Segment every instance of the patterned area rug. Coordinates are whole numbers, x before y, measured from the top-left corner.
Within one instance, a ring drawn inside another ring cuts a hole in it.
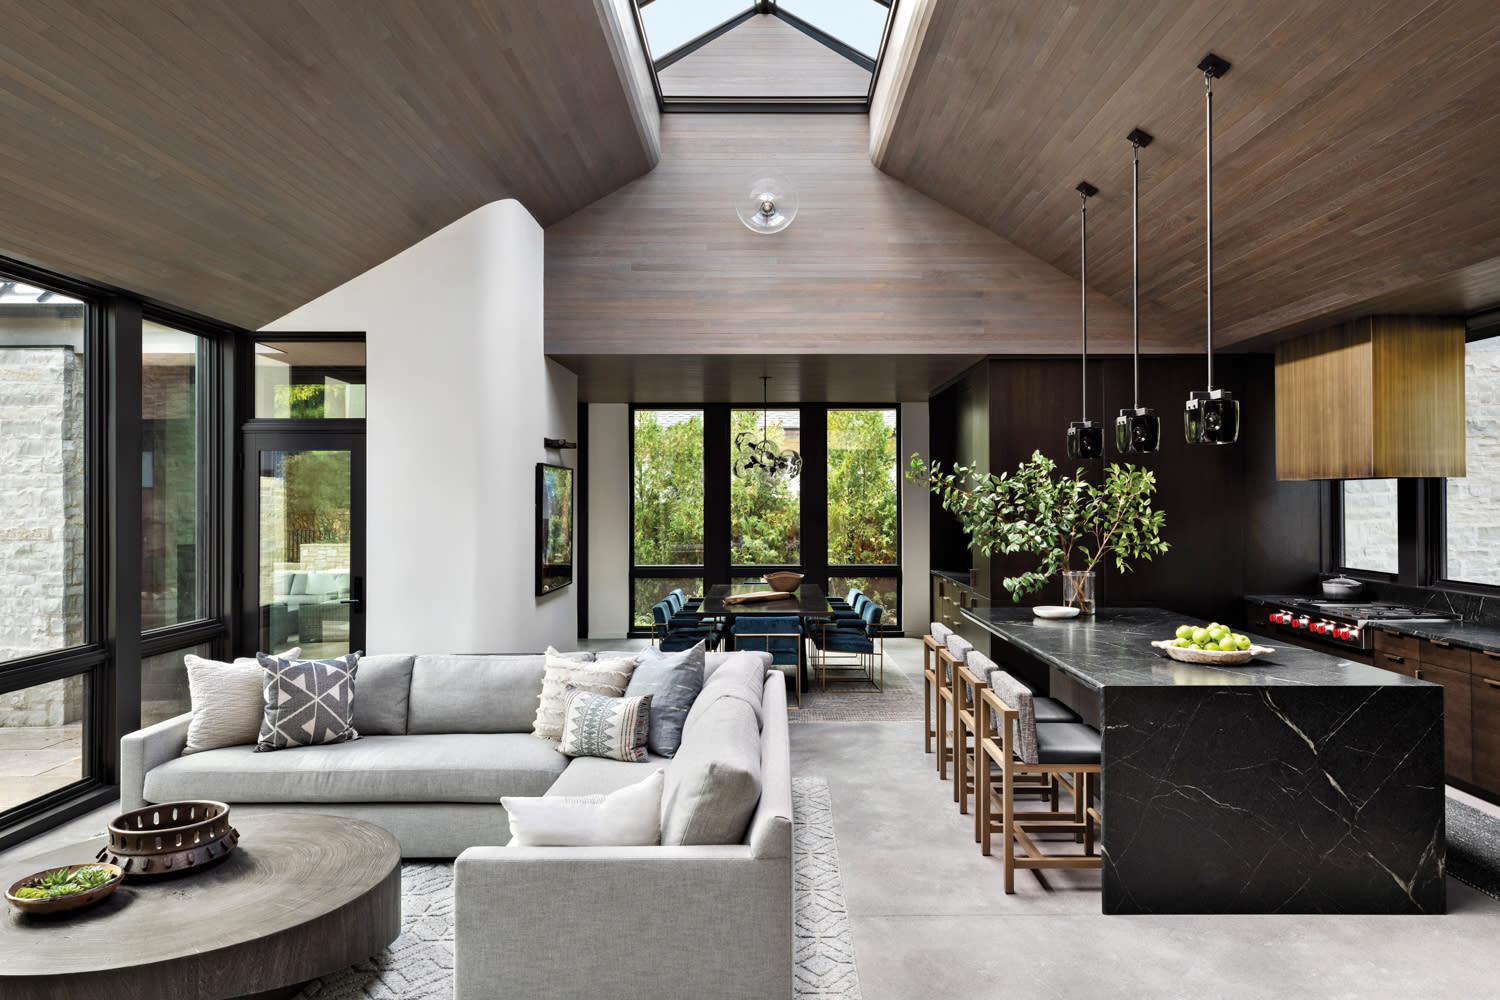
[[[1492,817],[1450,796],[1446,801],[1446,828],[1448,847],[1446,859],[1447,874],[1496,899],[1500,899],[1500,823]]]
[[[794,996],[800,1000],[861,1000],[848,915],[842,888],[829,787],[822,777],[793,778],[794,846]],[[310,983],[297,1000],[452,1000],[454,951],[452,867],[451,863],[408,863],[403,866],[403,931],[386,951],[361,964]]]

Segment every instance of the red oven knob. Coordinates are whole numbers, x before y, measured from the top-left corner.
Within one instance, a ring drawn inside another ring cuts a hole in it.
[[[1340,627],[1337,634],[1339,639],[1347,641],[1354,639],[1356,634],[1354,630],[1347,627]]]

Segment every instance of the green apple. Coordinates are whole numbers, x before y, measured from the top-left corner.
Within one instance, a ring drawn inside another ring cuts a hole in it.
[[[1217,648],[1222,651],[1233,651],[1238,648],[1237,644],[1232,637],[1224,636],[1217,644]]]
[[[1192,645],[1188,639],[1184,638],[1178,638],[1173,642],[1173,646],[1180,648],[1186,648]]]
[[[1239,650],[1249,650],[1252,644],[1250,639],[1244,635],[1239,635],[1235,637],[1236,645]]]
[[[1191,637],[1194,644],[1200,647],[1210,641],[1211,637],[1209,630],[1203,628],[1199,628],[1194,630]]]
[[[1191,639],[1195,627],[1191,625],[1182,625],[1177,628],[1175,634],[1178,639]]]
[[[1208,631],[1211,639],[1217,642],[1222,640],[1230,634],[1230,630],[1226,627],[1218,624],[1214,624],[1209,627]]]

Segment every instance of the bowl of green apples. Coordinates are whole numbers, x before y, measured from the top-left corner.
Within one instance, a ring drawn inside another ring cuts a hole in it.
[[[1247,636],[1233,631],[1218,622],[1205,625],[1184,624],[1177,628],[1175,638],[1151,642],[1153,647],[1163,650],[1169,658],[1182,662],[1203,664],[1234,665],[1248,663],[1256,656],[1275,652],[1274,648],[1256,645]]]

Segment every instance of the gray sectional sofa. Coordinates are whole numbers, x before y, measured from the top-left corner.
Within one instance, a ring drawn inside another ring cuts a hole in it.
[[[784,682],[764,652],[708,654],[705,685],[684,725],[682,744],[674,758],[635,763],[588,757],[569,759],[531,733],[544,675],[543,656],[375,656],[362,658],[357,676],[354,719],[359,741],[257,754],[249,745],[182,755],[191,714],[181,715],[122,739],[122,808],[178,799],[214,798],[243,809],[320,812],[369,820],[395,833],[408,857],[455,857],[456,1000],[514,996],[537,1000],[608,993],[663,998],[787,998],[792,994],[792,814],[789,742]],[[603,794],[667,768],[670,797],[674,767],[713,780],[717,758],[752,761],[758,750],[761,794],[741,843],[694,846],[610,847],[505,847],[510,833],[500,796]],[[741,666],[720,679],[749,676],[753,684],[715,684],[714,675],[734,657]]]

